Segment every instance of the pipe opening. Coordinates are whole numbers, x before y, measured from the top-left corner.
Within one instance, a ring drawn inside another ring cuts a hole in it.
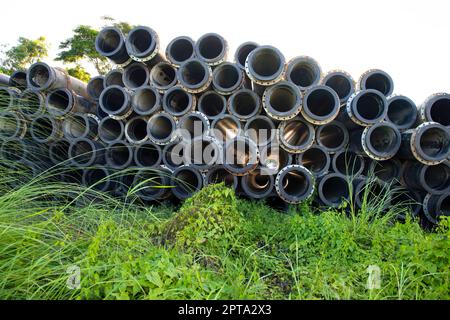
[[[336,150],[345,145],[347,138],[347,134],[343,127],[336,124],[331,123],[323,126],[319,131],[317,137],[318,142],[323,146],[328,149]]]
[[[69,153],[69,147],[70,145],[68,141],[62,140],[57,142],[56,142],[49,145],[49,156],[53,163],[56,164],[67,161]]]
[[[97,38],[97,40],[98,48],[103,52],[107,54],[111,53],[117,50],[121,43],[121,35],[116,30],[112,29],[105,29],[101,31],[100,32]]]
[[[9,108],[12,104],[13,99],[13,95],[11,91],[5,88],[1,87],[0,88],[0,108],[4,109]]]
[[[1,149],[2,157],[7,160],[12,161],[17,161],[22,160],[25,156],[26,151],[25,146],[25,145],[18,140],[5,140],[1,145]]]
[[[146,114],[150,112],[155,108],[158,101],[158,98],[155,92],[155,91],[150,88],[143,88],[137,91],[136,91],[132,98],[132,102],[134,109],[138,112],[142,114]]]
[[[323,173],[328,170],[329,164],[329,157],[325,151],[320,148],[312,147],[301,154],[301,165],[302,165],[309,170],[314,174],[319,174]]]
[[[187,169],[188,168],[183,168],[174,174],[174,178],[173,180],[175,184],[174,192],[178,193],[182,198],[186,198],[193,194],[195,191],[199,190],[202,186],[201,176],[195,171]]]
[[[89,93],[90,96],[94,99],[98,100],[101,94],[104,89],[104,79],[101,77],[95,77],[88,82],[87,89]]]
[[[362,157],[357,155],[352,152],[342,152],[335,155],[334,162],[334,167],[335,171],[344,175],[350,176],[354,176],[358,175],[363,171],[364,167],[364,161]]]
[[[147,53],[147,51],[151,50],[155,45],[154,43],[155,41],[152,34],[148,30],[142,29],[135,29],[129,33],[127,41],[131,46],[132,52],[138,55]]]
[[[385,95],[389,94],[392,90],[392,85],[391,81],[388,77],[383,74],[379,73],[375,73],[369,76],[368,76],[365,82],[365,88],[368,89],[374,89],[384,94]]]
[[[352,89],[353,87],[351,81],[346,76],[337,74],[332,76],[326,81],[325,85],[333,89],[338,95],[341,100],[342,100],[348,97],[352,93]]]
[[[200,112],[204,114],[209,118],[214,118],[220,115],[225,112],[226,108],[226,100],[219,94],[213,91],[211,91],[206,93],[200,98],[198,107]]]
[[[102,96],[102,105],[106,110],[108,112],[113,112],[111,113],[117,112],[125,106],[126,100],[125,93],[120,88],[114,87],[108,87],[104,92]]]
[[[36,64],[32,66],[31,65],[29,72],[29,80],[32,86],[37,88],[41,88],[45,86],[48,82],[50,78],[50,70],[48,66],[43,64]]]
[[[41,105],[42,102],[39,93],[32,91],[25,91],[22,95],[20,101],[20,108],[22,113],[26,115],[31,116],[39,112]]]
[[[449,216],[450,214],[450,195],[448,195],[444,197],[441,203],[439,213],[440,211],[441,215]]]
[[[208,129],[204,122],[203,118],[195,114],[191,114],[184,116],[181,121],[180,119],[179,125],[180,129],[184,131],[180,133],[183,135],[186,133],[188,134],[185,138],[191,139],[195,137],[203,135],[204,132]]]
[[[170,138],[172,134],[175,129],[173,121],[167,116],[159,114],[154,116],[150,118],[147,128],[148,130],[148,134],[153,138],[157,140],[165,140]]]
[[[119,120],[116,120],[112,118],[107,118],[100,123],[99,134],[101,139],[106,142],[110,142],[118,140],[122,137],[123,131],[123,126]]]
[[[79,138],[84,136],[89,133],[88,125],[87,121],[89,121],[84,117],[80,115],[74,115],[66,119],[64,123],[64,132],[67,138],[72,139]]]
[[[434,158],[441,158],[445,157],[448,153],[449,149],[449,138],[447,133],[444,129],[432,127],[424,131],[420,138],[419,144],[420,148],[427,157]]]
[[[127,135],[129,139],[133,142],[139,142],[145,140],[147,137],[147,122],[145,119],[141,118],[134,118],[128,122],[127,131]]]
[[[221,89],[229,89],[237,86],[242,79],[241,72],[235,65],[229,64],[226,64],[219,66],[215,69],[214,76],[214,84]]]
[[[135,64],[125,69],[124,74],[125,77],[124,82],[126,86],[132,89],[135,89],[143,86],[147,84],[148,82],[148,71],[145,66],[143,66],[139,64]]]
[[[122,87],[124,87],[125,86],[123,82],[123,72],[120,70],[112,70],[106,75],[104,80],[106,88],[110,86],[115,85]]]
[[[93,145],[92,145],[86,141],[82,140],[78,141],[77,141],[72,144],[70,154],[70,158],[78,164],[81,165],[85,165],[89,164],[95,156],[95,151]]]
[[[444,191],[450,188],[450,169],[447,165],[443,164],[438,165],[425,167],[425,172],[424,176],[425,182],[431,189],[438,191]]]
[[[385,109],[385,105],[382,98],[374,92],[367,92],[360,96],[356,104],[356,110],[360,116],[367,120],[372,121],[382,117]]]
[[[324,117],[332,115],[336,109],[336,102],[334,96],[330,91],[323,89],[315,89],[309,93],[306,103],[306,106],[312,114],[320,117]]]
[[[298,97],[296,93],[290,88],[285,86],[276,86],[271,92],[269,102],[270,100],[270,105],[275,111],[283,113],[290,111],[295,108],[297,103]]]
[[[108,150],[109,158],[110,162],[114,165],[120,167],[126,166],[130,161],[132,157],[132,152],[130,147],[124,143],[114,143],[116,144],[110,146],[107,150]]]
[[[109,181],[107,181],[108,174],[106,170],[99,168],[90,168],[85,171],[84,176],[85,185],[89,186],[90,187],[92,186],[95,190],[104,191],[108,187]]]
[[[266,117],[257,117],[248,121],[246,125],[245,131],[248,137],[255,142],[258,146],[265,145],[272,140],[275,134],[275,128],[272,121]]]
[[[182,65],[180,69],[181,80],[185,83],[190,86],[196,86],[204,82],[208,76],[208,71],[205,67],[200,61],[196,60],[191,60]]]
[[[189,159],[185,159],[189,162],[184,164],[192,164],[196,166],[210,166],[215,164],[219,158],[219,152],[217,146],[212,141],[203,139],[196,139],[189,143]]]
[[[139,146],[136,151],[136,161],[140,166],[145,167],[153,167],[159,165],[161,161],[161,149],[156,146],[157,145],[149,144],[145,144],[140,146]]]
[[[10,77],[9,82],[10,86],[15,87],[21,89],[26,89],[27,85],[27,75],[25,71],[15,71]]]
[[[307,177],[302,171],[294,169],[286,173],[283,177],[281,183],[284,192],[289,196],[293,198],[300,198],[306,195],[307,191],[308,192],[310,181]]]
[[[281,133],[283,135],[281,136],[283,141],[290,146],[296,147],[300,147],[305,145],[309,142],[311,138],[311,134],[310,127],[301,120],[291,120],[284,128]]]
[[[208,35],[199,40],[198,46],[200,55],[204,58],[210,60],[217,58],[221,55],[224,50],[224,44],[222,40],[222,39],[215,35]]]
[[[449,116],[450,108],[450,99],[446,99],[442,98],[435,102],[431,105],[430,110],[431,121],[437,122],[445,126],[450,126],[450,114]]]
[[[311,86],[320,78],[320,74],[318,74],[316,70],[318,68],[312,64],[305,61],[300,61],[294,65],[291,69],[289,75],[288,73],[288,78],[296,85],[305,88]]]
[[[176,168],[180,165],[182,164],[184,157],[184,146],[178,143],[172,143],[174,144],[167,145],[164,149],[162,153],[162,155],[163,163],[167,166],[171,168]]]
[[[136,180],[137,184],[140,184],[138,193],[144,197],[148,197],[155,200],[161,196],[162,196],[165,185],[166,178],[165,180],[162,172],[160,172],[147,170],[142,172],[137,176]]]
[[[250,61],[250,65],[253,71],[258,75],[262,77],[268,77],[276,75],[282,66],[283,62],[281,57],[275,50],[268,48],[263,48],[253,52]]]
[[[250,144],[246,139],[237,139],[231,142],[227,145],[226,150],[226,164],[234,170],[238,170],[244,169],[250,165],[256,164],[256,154],[257,150],[253,149]]]
[[[263,149],[260,156],[261,157],[260,162],[262,166],[270,170],[276,171],[276,173],[283,168],[291,164],[292,159],[289,153],[285,150],[277,146],[275,147],[270,146]]]
[[[413,125],[416,119],[417,111],[416,106],[412,104],[412,102],[406,99],[399,98],[394,100],[389,103],[388,107],[387,118],[394,124],[400,127],[410,126]]]
[[[369,142],[370,140],[370,145],[376,152],[380,154],[396,152],[398,149],[400,141],[400,136],[399,132],[392,127],[388,126],[384,126],[380,125],[373,129],[370,133]]]
[[[176,79],[176,72],[175,70],[170,64],[166,63],[160,63],[153,67],[150,75],[152,83],[161,88],[165,88],[175,83]]]
[[[11,137],[17,135],[22,129],[21,130],[22,124],[22,122],[15,113],[11,112],[5,112],[1,114],[0,115],[0,137]]]
[[[224,182],[226,186],[230,187],[234,187],[235,183],[235,177],[229,172],[225,169],[221,167],[218,167],[220,168],[210,170],[207,176],[207,183],[210,184],[216,184]]]
[[[337,205],[341,203],[345,199],[349,199],[349,188],[348,183],[345,178],[336,176],[331,176],[333,177],[328,178],[323,182],[321,192],[323,196],[326,201]]]
[[[179,63],[183,62],[189,59],[193,56],[194,52],[194,48],[192,42],[186,39],[181,38],[174,41],[171,45],[169,51],[169,53],[173,60],[174,60]]]
[[[230,105],[231,113],[233,113],[239,117],[246,118],[253,115],[257,113],[259,108],[259,101],[251,91],[243,90],[235,93],[230,99]]]
[[[227,116],[221,119],[220,119],[215,122],[214,123],[212,127],[214,135],[219,141],[224,142],[228,141],[235,138],[238,134],[240,130],[240,126],[236,119],[231,117]]]
[[[273,180],[270,175],[265,175],[261,174],[261,170],[257,169],[252,172],[244,178],[245,180],[246,186],[252,194],[253,193],[258,194],[266,192],[272,189],[273,185]]]
[[[50,93],[48,97],[48,101],[47,108],[57,110],[55,111],[63,112],[69,108],[71,102],[71,98],[66,90],[62,89],[59,89],[54,91]]]
[[[391,160],[386,160],[384,161],[374,161],[373,174],[379,179],[386,182],[394,181],[399,178],[400,170],[399,164],[395,161]]]
[[[236,55],[236,59],[239,65],[243,67],[245,67],[246,60],[248,56],[252,51],[258,47],[256,44],[252,44],[250,43],[240,47]]]
[[[171,112],[178,115],[184,113],[191,108],[191,101],[190,97],[187,92],[179,88],[177,88],[177,89],[170,91],[168,95],[166,93],[166,103],[165,105],[169,112]]]
[[[53,125],[53,123],[50,118],[45,117],[41,117],[34,120],[31,124],[31,130],[33,137],[40,141],[44,141],[48,139],[48,138],[52,136],[54,130]]]

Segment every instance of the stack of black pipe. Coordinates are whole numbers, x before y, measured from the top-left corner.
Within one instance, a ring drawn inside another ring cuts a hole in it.
[[[385,204],[404,203],[413,215],[422,214],[429,222],[436,223],[439,215],[450,215],[450,94],[440,93],[432,95],[418,108],[409,97],[393,94],[394,82],[387,72],[376,69],[367,71],[356,82],[347,72],[336,70],[323,74],[319,64],[309,56],[299,56],[288,61],[276,47],[247,42],[238,47],[233,62],[227,62],[228,46],[224,37],[214,33],[205,34],[196,41],[186,36],[177,37],[170,42],[163,55],[157,33],[151,28],[140,26],[131,30],[126,37],[115,27],[104,28],[98,35],[95,45],[98,52],[112,61],[117,67],[104,76],[95,77],[86,85],[57,68],[41,63],[34,64],[25,72],[17,72],[9,78],[1,76],[2,134],[3,140],[0,150],[5,158],[23,162],[42,170],[34,170],[35,174],[54,165],[72,167],[71,174],[61,174],[63,181],[78,182],[125,197],[132,188],[143,202],[150,202],[173,198],[184,200],[206,185],[223,181],[234,188],[239,195],[253,199],[266,199],[274,203],[298,203],[313,197],[317,205],[338,208],[348,199],[359,209],[364,205],[364,197],[382,197]]]

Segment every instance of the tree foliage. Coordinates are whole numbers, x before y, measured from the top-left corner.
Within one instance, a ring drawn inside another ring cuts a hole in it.
[[[42,36],[34,40],[23,37],[18,38],[18,44],[12,47],[5,52],[4,53],[4,58],[0,62],[0,72],[10,74],[16,70],[20,70],[25,69],[30,65],[47,57],[48,55],[49,44],[47,43],[46,38]]]
[[[69,75],[73,77],[77,78],[83,81],[83,82],[87,82],[90,80],[91,76],[86,70],[79,65],[74,66],[76,67],[68,68],[66,69]]]

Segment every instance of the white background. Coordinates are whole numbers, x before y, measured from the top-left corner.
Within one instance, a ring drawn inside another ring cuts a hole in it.
[[[421,102],[430,94],[450,90],[450,1],[429,0],[425,1],[396,1],[392,0],[364,1],[341,0],[337,1],[285,1],[279,0],[241,1],[186,1],[170,0],[158,1],[124,0],[92,1],[80,0],[66,1],[44,0],[22,0],[3,2],[2,10],[0,43],[14,44],[19,36],[34,38],[44,35],[52,45],[50,55],[53,59],[57,51],[59,42],[69,37],[73,28],[80,24],[88,24],[98,27],[102,25],[101,16],[108,15],[120,20],[151,27],[159,33],[163,48],[174,36],[187,35],[195,39],[208,32],[218,32],[228,40],[230,47],[229,60],[233,56],[235,48],[242,42],[251,40],[263,44],[270,44],[279,48],[288,59],[298,55],[309,55],[318,60],[324,71],[337,68],[349,71],[356,79],[368,68],[380,68],[390,73],[395,82],[395,92],[407,95],[417,103]]]

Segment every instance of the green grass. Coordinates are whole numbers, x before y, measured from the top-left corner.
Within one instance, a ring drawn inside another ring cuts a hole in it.
[[[385,214],[380,208],[380,201],[369,201],[370,197],[365,197],[363,211],[357,212],[345,209],[317,211],[308,203],[292,207],[285,213],[276,211],[260,201],[254,202],[236,199],[232,190],[220,185],[213,185],[203,190],[179,207],[168,205],[142,206],[130,191],[127,202],[79,186],[52,182],[50,170],[38,179],[24,180],[29,175],[19,166],[8,166],[4,160],[0,172],[0,299],[450,299],[449,219],[443,220],[438,230],[432,233],[423,231],[417,222],[408,218],[404,223],[395,222],[395,217],[401,209],[393,207]],[[381,269],[381,288],[370,290],[366,288],[368,276],[367,268],[374,265]],[[77,265],[81,271],[81,289],[69,289],[66,284],[69,275],[66,269]]]

